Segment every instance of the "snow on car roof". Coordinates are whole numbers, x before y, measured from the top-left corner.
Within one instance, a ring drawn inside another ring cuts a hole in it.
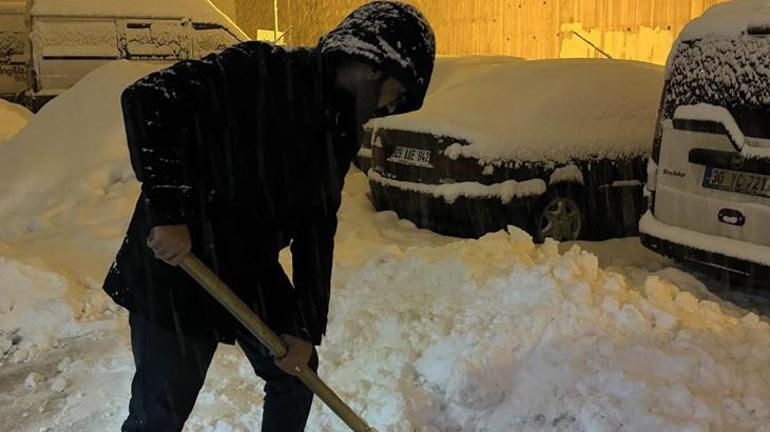
[[[176,19],[189,18],[201,22],[227,24],[234,28],[238,28],[227,16],[208,0],[69,0],[32,0],[31,15],[42,16],[112,17],[137,18],[172,18]]]
[[[574,59],[523,61],[518,59],[494,57],[489,59],[439,58],[425,104],[420,111],[374,120],[369,126],[429,133],[463,139],[471,143],[454,150],[455,154],[491,162],[504,160],[564,162],[575,158],[617,157],[648,153],[652,137],[663,79],[663,67],[639,62],[595,59]]]
[[[734,0],[726,3],[717,4],[708,9],[702,16],[692,21],[684,28],[679,37],[679,42],[698,39],[708,36],[726,36],[737,35],[751,28],[770,28],[770,0]]]

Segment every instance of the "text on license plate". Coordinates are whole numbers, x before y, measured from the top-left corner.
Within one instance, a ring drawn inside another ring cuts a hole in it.
[[[425,166],[430,167],[431,151],[429,150],[410,148],[411,147],[396,146],[392,154],[388,159],[389,161],[402,163],[412,165]]]
[[[742,172],[711,167],[706,167],[703,180],[703,187],[708,188],[739,193],[756,196],[770,197],[770,176]]]

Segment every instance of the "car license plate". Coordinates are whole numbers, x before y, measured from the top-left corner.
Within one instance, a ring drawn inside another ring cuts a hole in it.
[[[430,163],[431,157],[431,150],[417,149],[408,147],[396,146],[392,154],[388,159],[390,161],[410,165],[433,167]]]
[[[703,182],[703,187],[707,188],[733,192],[755,196],[770,197],[770,176],[742,172],[711,167],[706,167]]]

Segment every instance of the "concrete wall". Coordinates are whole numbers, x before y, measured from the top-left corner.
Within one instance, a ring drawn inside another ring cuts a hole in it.
[[[613,57],[663,63],[677,34],[687,22],[703,13],[709,6],[726,0],[406,0],[422,10],[431,22],[437,35],[438,53],[449,55],[476,54],[505,54],[533,59],[567,57],[601,57],[601,53],[579,38],[579,34]],[[280,0],[279,5],[279,27],[281,31],[289,29],[286,39],[290,45],[314,45],[320,35],[334,26],[364,0]],[[250,34],[256,34],[256,28],[273,28],[273,0],[237,0],[237,22]]]

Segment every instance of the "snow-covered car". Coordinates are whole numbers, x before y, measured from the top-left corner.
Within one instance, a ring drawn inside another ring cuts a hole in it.
[[[393,210],[416,225],[444,234],[472,238],[513,225],[526,229],[538,241],[550,236],[558,240],[599,239],[638,234],[638,220],[645,207],[642,190],[663,76],[661,66],[629,61],[582,59],[528,61],[502,57],[439,57],[424,107],[419,112],[373,120],[366,127],[358,164],[368,173],[374,205],[379,210]]]
[[[664,88],[649,167],[648,189],[651,195],[651,207],[640,222],[641,239],[644,245],[658,253],[703,267],[717,269],[724,275],[742,275],[745,281],[767,280],[770,263],[770,232],[766,225],[770,219],[770,38],[770,4],[766,1],[740,1],[714,6],[683,30],[668,61]]]
[[[157,0],[149,1],[101,0],[88,1],[80,0],[0,0],[0,97],[22,102],[35,108],[70,87],[84,76],[106,62],[119,59],[159,62],[170,62],[192,58],[199,58],[239,42],[248,40],[248,36],[208,0]]]

